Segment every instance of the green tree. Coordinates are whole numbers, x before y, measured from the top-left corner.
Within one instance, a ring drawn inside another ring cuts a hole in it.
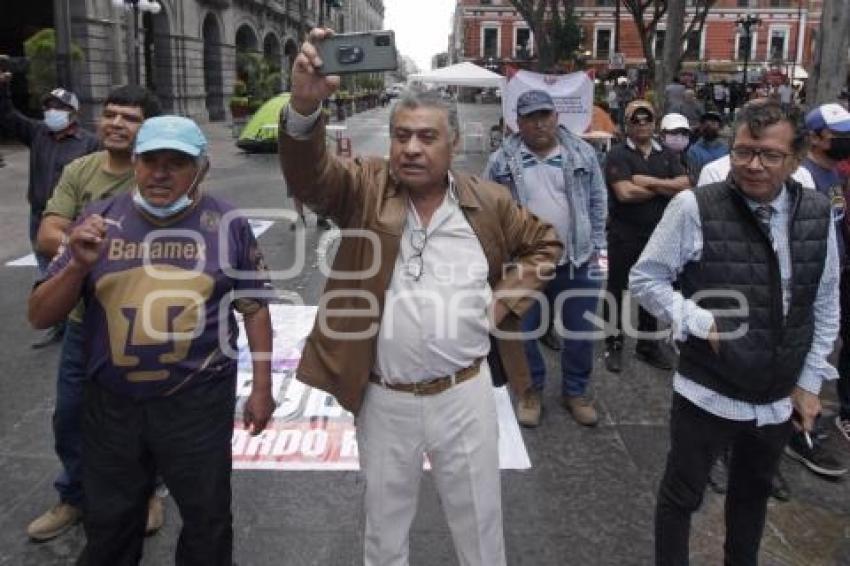
[[[677,25],[671,27],[684,30],[679,42],[679,48],[672,51],[666,62],[666,71],[660,74],[669,79],[678,74],[685,51],[686,41],[691,33],[702,33],[709,10],[716,4],[718,0],[695,0],[692,6],[684,7],[685,0],[622,0],[624,6],[632,16],[634,22],[638,32],[647,66],[649,81],[654,82],[656,78],[656,55],[662,55],[654,52],[654,46],[658,32],[658,24],[666,17],[670,4],[677,3],[677,7],[681,7],[681,22],[677,19]],[[671,39],[665,36],[665,45]],[[667,28],[671,28],[670,21]],[[687,27],[683,24],[688,21]]]
[[[245,95],[249,98],[251,107],[257,107],[278,93],[280,82],[280,71],[278,66],[259,53],[242,51],[237,53],[236,62],[237,78],[245,84]]]
[[[576,0],[509,0],[526,22],[533,33],[538,70],[544,72],[554,70],[557,64],[561,61],[573,58],[581,40],[580,29],[574,13]]]
[[[814,62],[807,85],[808,90],[806,100],[809,107],[835,101],[843,88],[846,86],[847,74],[846,70],[847,58],[835,54],[847,53],[848,41],[850,34],[850,5],[845,1],[831,1],[824,3],[824,7],[821,17],[821,25],[817,32],[817,44]]]
[[[41,105],[41,97],[56,87],[57,82],[56,73],[56,47],[55,30],[51,28],[45,28],[30,36],[24,43],[24,52],[29,61],[29,67],[27,73],[27,80],[31,107],[38,109]],[[71,58],[73,63],[80,63],[83,59],[83,51],[78,45],[71,44]]]

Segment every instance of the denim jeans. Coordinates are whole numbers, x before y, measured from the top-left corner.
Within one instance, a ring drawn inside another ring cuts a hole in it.
[[[84,340],[81,323],[68,319],[63,339],[59,363],[56,404],[53,419],[55,450],[62,464],[62,471],[54,483],[61,501],[79,507],[83,501],[81,462],[82,440],[81,428],[84,388],[86,378],[83,345]]]
[[[560,314],[564,329],[571,333],[588,333],[599,329],[588,318],[596,315],[601,293],[602,280],[591,276],[588,269],[589,262],[577,268],[568,263],[557,267],[553,280],[548,282],[544,292],[547,299],[546,306],[552,313],[558,304],[558,296],[565,292],[577,290],[592,291],[579,296],[566,298],[562,296],[560,300],[561,308]],[[569,335],[561,337],[562,348],[560,357],[562,377],[562,395],[577,396],[585,393],[593,366],[593,340],[588,337],[577,339]],[[534,388],[539,391],[543,389],[545,377],[545,364],[536,339],[525,339],[524,346]],[[541,305],[536,301],[523,318],[522,328],[526,333],[538,329],[541,321]]]
[[[41,223],[42,215],[42,211],[31,210],[29,225],[29,236],[34,255],[36,259],[39,279],[45,275],[51,259],[36,252],[36,244],[38,232]]]

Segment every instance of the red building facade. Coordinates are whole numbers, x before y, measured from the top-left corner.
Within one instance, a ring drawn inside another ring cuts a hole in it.
[[[820,25],[823,0],[720,0],[710,11],[701,34],[693,34],[688,40],[683,69],[699,73],[705,81],[731,78],[742,71],[747,44],[747,36],[735,22],[740,18],[750,15],[759,17],[762,23],[752,28],[749,58],[749,74],[755,80],[771,69],[802,79],[812,62],[817,31]],[[450,51],[454,61],[468,61],[500,71],[507,65],[531,68],[535,65],[534,40],[526,22],[507,0],[457,0]],[[646,61],[637,28],[630,13],[621,5],[618,27],[615,17],[615,0],[578,0],[576,14],[582,33],[582,40],[578,55],[603,75],[616,65],[615,49],[616,37],[619,32],[619,52],[626,68],[646,68]],[[659,58],[663,47],[665,22],[662,18],[652,47]],[[693,0],[689,0],[685,24],[686,28],[693,15]]]

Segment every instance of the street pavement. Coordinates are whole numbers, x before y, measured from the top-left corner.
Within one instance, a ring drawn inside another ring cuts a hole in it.
[[[557,354],[544,348],[549,370],[542,427],[522,432],[533,466],[528,470],[502,472],[504,519],[508,564],[533,566],[590,565],[643,565],[652,564],[655,494],[667,451],[671,372],[657,371],[633,359],[627,343],[624,372],[616,376],[605,371],[599,348],[592,386],[601,414],[600,426],[592,430],[577,426],[558,402]],[[52,484],[59,468],[52,446],[51,418],[54,401],[58,346],[36,352],[28,344],[38,336],[26,323],[26,300],[34,275],[34,268],[2,266],[0,304],[8,322],[0,326],[0,343],[6,354],[0,389],[0,566],[61,566],[73,564],[85,540],[80,526],[54,541],[38,544],[27,541],[24,530],[28,522],[57,501]],[[357,472],[236,471],[233,476],[235,559],[240,566],[348,566],[362,563],[362,479]],[[781,465],[794,494],[789,503],[771,501],[760,563],[767,565],[820,566],[850,564],[850,488],[847,481],[829,482],[814,476],[786,458]],[[227,124],[205,125],[211,144],[212,168],[205,189],[244,208],[290,208],[275,155],[246,155],[236,149]],[[4,198],[0,207],[0,257],[3,263],[27,254],[25,189],[28,163],[25,147],[0,146],[8,164],[0,173]],[[415,566],[458,564],[433,482],[427,474],[420,495],[420,508],[411,533],[411,564]],[[695,517],[692,532],[692,565],[722,564],[723,498],[707,491],[703,507]],[[387,108],[373,110],[350,118],[346,124],[355,154],[387,155]],[[305,304],[316,304],[322,284],[316,249],[323,234],[311,214],[306,231],[309,269],[277,287],[301,293]],[[171,565],[180,522],[176,507],[168,499],[166,526],[146,543],[143,565]],[[259,239],[271,269],[282,269],[292,262],[295,238],[286,221],[278,221]],[[461,125],[482,122],[485,132],[499,119],[496,105],[460,105]],[[455,166],[465,172],[479,173],[487,159],[485,153],[471,151],[459,154]],[[828,444],[843,462],[850,464],[850,446],[832,434]],[[834,384],[825,388],[827,412],[834,411]],[[468,139],[468,150],[481,141]]]

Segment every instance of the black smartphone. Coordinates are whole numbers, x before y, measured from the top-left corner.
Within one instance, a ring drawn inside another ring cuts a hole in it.
[[[386,30],[336,35],[318,42],[316,47],[323,63],[319,71],[321,75],[337,75],[364,72],[374,72],[397,70],[398,58],[394,38],[394,31]]]

